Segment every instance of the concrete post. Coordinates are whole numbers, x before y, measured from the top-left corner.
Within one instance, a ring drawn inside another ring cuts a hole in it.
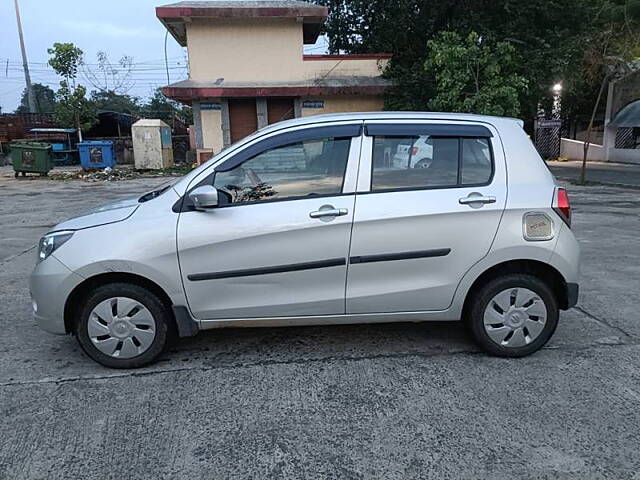
[[[298,97],[294,99],[294,118],[298,118],[302,117],[302,98]]]
[[[19,41],[21,50],[25,80],[27,92],[27,96],[30,113],[37,113],[36,101],[33,90],[30,75],[28,63],[21,22],[18,0],[15,0],[14,3],[17,23],[17,27],[19,35]],[[80,135],[80,142],[82,139]]]
[[[230,146],[231,142],[230,121],[229,110],[229,106],[228,99],[221,99],[222,114],[221,119],[222,124],[223,142],[224,147]]]
[[[202,125],[202,121],[200,105],[200,101],[193,101],[192,104],[194,123],[195,132],[196,148],[200,149],[204,148],[203,136]]]
[[[614,113],[613,108],[615,89],[615,82],[613,81],[609,83],[607,97],[604,126],[603,139],[604,161],[609,162],[610,161],[611,150],[615,149],[616,128],[609,126]]]
[[[257,121],[257,125],[258,129],[265,128],[268,124],[268,113],[267,98],[256,98]]]

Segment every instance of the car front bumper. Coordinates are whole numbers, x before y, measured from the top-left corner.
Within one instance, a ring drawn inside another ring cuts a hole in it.
[[[66,333],[64,318],[64,309],[67,298],[72,291],[83,279],[68,268],[52,255],[36,265],[30,277],[29,282],[34,318],[39,327],[48,332],[61,335]]]

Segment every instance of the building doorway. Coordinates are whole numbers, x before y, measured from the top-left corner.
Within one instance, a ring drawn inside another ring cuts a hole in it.
[[[267,98],[268,124],[272,124],[278,122],[295,118],[295,114],[294,99],[290,98]]]
[[[229,112],[230,130],[231,143],[234,143],[255,132],[258,128],[256,102],[253,98],[251,99],[228,99]]]

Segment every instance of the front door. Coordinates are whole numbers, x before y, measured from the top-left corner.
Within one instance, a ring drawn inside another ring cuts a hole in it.
[[[469,124],[382,124],[369,123],[366,127],[353,229],[347,292],[347,313],[411,312],[446,310],[451,304],[456,289],[465,272],[488,253],[499,226],[507,195],[504,157],[494,129],[485,126]]]
[[[232,319],[344,314],[347,259],[355,199],[355,185],[360,138],[335,131],[328,134],[326,129],[314,137],[307,131],[304,139],[298,141],[290,135],[284,143],[269,147],[252,146],[250,158],[225,162],[230,168],[219,167],[212,181],[227,203],[209,211],[185,211],[180,216],[178,230],[178,247],[182,276],[189,306],[194,316],[199,319]],[[351,152],[352,159],[356,164],[352,180],[344,182]]]

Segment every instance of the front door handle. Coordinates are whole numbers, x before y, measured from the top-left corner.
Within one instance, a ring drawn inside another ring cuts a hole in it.
[[[348,214],[348,210],[345,208],[341,208],[337,209],[329,205],[325,205],[318,210],[310,213],[309,216],[314,219],[319,218],[333,217],[344,216]]]
[[[484,204],[489,204],[496,203],[496,196],[485,196],[477,193],[473,193],[468,196],[459,199],[459,203],[463,205]]]

